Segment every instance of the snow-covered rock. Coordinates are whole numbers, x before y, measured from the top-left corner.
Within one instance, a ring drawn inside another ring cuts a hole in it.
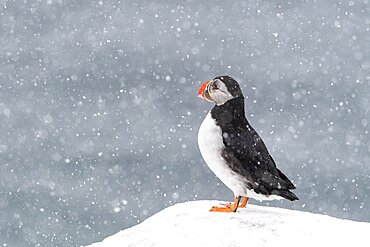
[[[213,206],[221,203],[216,201],[193,201],[172,206],[152,216],[140,224],[109,237],[101,242],[89,246],[94,247],[159,246],[157,247],[172,246],[223,246],[242,247],[251,246],[255,247],[262,246],[311,246],[368,246],[370,238],[370,223],[349,221],[322,215],[285,209],[259,206],[248,204],[246,209],[239,209],[237,213],[216,213],[207,211]]]

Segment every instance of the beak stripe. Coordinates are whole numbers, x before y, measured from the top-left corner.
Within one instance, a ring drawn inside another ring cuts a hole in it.
[[[210,81],[206,81],[208,82],[203,83],[199,89],[198,93],[198,97],[205,99],[204,94],[205,90],[207,86]]]
[[[208,91],[208,88],[210,84],[211,81],[212,83],[212,80],[208,81],[202,84],[200,88],[199,87],[198,96],[200,98],[206,100],[210,102],[213,102],[212,98],[210,94],[211,93],[209,89]]]

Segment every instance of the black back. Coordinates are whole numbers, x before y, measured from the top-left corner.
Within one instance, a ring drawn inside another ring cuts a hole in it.
[[[279,195],[291,200],[299,199],[294,194],[287,190],[295,188],[289,179],[277,168],[275,163],[268,151],[263,141],[255,130],[251,126],[245,116],[244,109],[244,98],[241,93],[241,96],[228,101],[224,105],[216,106],[211,110],[211,116],[215,119],[217,124],[222,130],[225,149],[222,154],[223,158],[225,159],[232,170],[244,176],[246,180],[246,187],[253,190],[257,193],[268,195],[274,194]]]

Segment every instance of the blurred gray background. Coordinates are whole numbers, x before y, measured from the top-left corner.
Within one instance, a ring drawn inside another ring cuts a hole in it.
[[[296,185],[300,201],[250,202],[256,204],[283,207],[361,221],[370,221],[370,140],[369,136],[370,82],[370,4],[368,0],[352,1],[165,1],[87,1],[65,0],[3,1],[0,7],[0,246],[77,246],[92,243],[138,223],[164,208],[179,202],[206,199],[230,200],[234,195],[211,172],[202,159],[197,146],[197,131],[211,104],[197,98],[197,91],[202,82],[224,74],[237,78],[244,92],[248,119],[265,141],[278,166]]]

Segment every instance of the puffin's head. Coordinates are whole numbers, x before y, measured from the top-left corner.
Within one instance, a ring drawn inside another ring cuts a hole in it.
[[[239,97],[243,97],[243,95],[239,85],[236,80],[229,76],[218,76],[212,80],[205,82],[200,88],[198,92],[198,97],[206,100],[211,102],[215,102],[218,105],[222,105],[228,101],[235,98]]]

